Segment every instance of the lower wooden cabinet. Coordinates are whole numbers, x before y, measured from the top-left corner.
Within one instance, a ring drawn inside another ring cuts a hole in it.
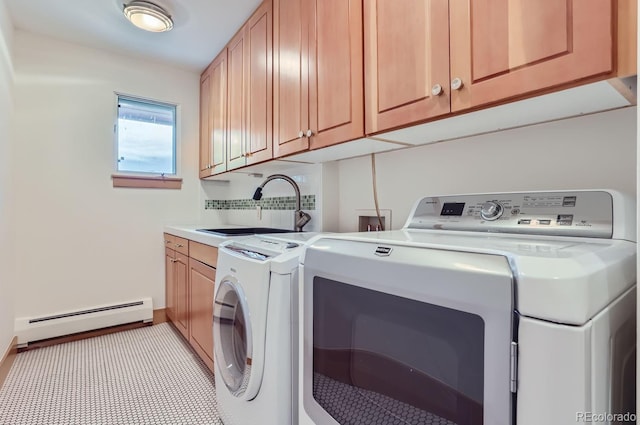
[[[171,235],[165,233],[165,268],[166,314],[168,319],[190,344],[210,370],[213,371],[213,306],[217,257],[217,248],[191,241]]]
[[[185,338],[189,338],[189,330],[190,324],[189,315],[188,270],[188,257],[183,254],[176,252],[176,257],[174,265],[175,275],[175,292],[176,296],[175,315],[174,323]]]
[[[176,297],[175,274],[175,269],[174,265],[175,261],[175,251],[169,248],[165,248],[165,286],[166,306],[165,310],[167,318],[172,322],[176,320],[175,310],[176,306]],[[166,238],[165,239],[166,243],[169,243]]]
[[[189,260],[189,275],[190,329],[189,342],[208,367],[213,371],[213,311],[214,289],[216,269],[191,258]]]

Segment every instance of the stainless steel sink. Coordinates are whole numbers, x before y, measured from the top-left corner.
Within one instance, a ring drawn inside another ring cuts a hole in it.
[[[293,230],[272,228],[260,227],[251,227],[249,228],[228,228],[206,229],[196,229],[197,231],[209,233],[221,236],[238,236],[258,234],[283,233],[289,233],[296,232]]]

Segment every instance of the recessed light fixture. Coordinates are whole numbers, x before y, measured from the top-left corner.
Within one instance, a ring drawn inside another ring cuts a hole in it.
[[[171,30],[173,27],[173,22],[169,14],[161,7],[151,2],[134,0],[129,3],[124,5],[124,14],[127,19],[136,26],[142,29],[153,32],[162,32]]]

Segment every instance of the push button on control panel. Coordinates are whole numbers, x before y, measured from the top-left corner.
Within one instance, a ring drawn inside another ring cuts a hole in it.
[[[551,224],[551,220],[549,219],[540,219],[537,221],[539,225],[549,225]]]
[[[518,219],[518,224],[524,225],[528,225],[531,224],[531,219],[520,219],[519,221]]]
[[[557,224],[560,225],[571,226],[573,221],[574,216],[571,214],[562,214],[557,216]]]

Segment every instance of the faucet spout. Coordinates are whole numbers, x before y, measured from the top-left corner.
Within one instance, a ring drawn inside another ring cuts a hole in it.
[[[253,200],[260,200],[262,197],[262,191],[265,185],[270,181],[278,179],[286,181],[291,184],[294,189],[296,197],[296,210],[294,213],[294,230],[299,232],[311,219],[309,215],[301,210],[301,197],[299,188],[296,182],[291,178],[283,174],[275,174],[267,177],[263,183],[257,188],[253,196]]]

